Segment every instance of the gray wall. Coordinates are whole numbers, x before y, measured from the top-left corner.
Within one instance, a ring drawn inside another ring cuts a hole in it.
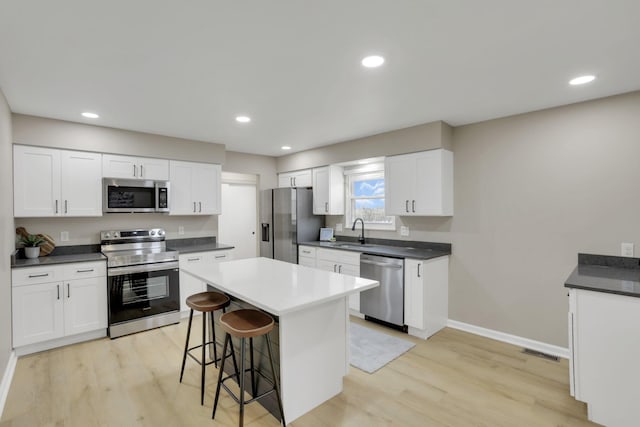
[[[222,163],[226,160],[224,145],[102,127],[31,116],[13,114],[13,141],[17,144],[21,144],[131,155],[217,163]],[[167,238],[217,236],[218,222],[217,216],[192,217],[188,216],[180,216],[176,217],[158,214],[112,214],[97,218],[17,218],[14,225],[25,227],[30,233],[45,233],[51,235],[58,245],[94,244],[99,243],[99,234],[101,230],[130,228],[161,227],[167,229]],[[69,231],[69,242],[60,242],[60,231]],[[178,235],[179,226],[184,227],[184,235]]]
[[[249,174],[254,174],[258,176],[258,189],[267,189],[277,187],[276,162],[276,158],[267,156],[228,151],[227,150],[225,162],[222,167],[222,171]]]
[[[283,156],[277,159],[277,172],[290,171],[309,168],[360,159],[428,150],[438,148],[444,148],[451,149],[452,128],[442,121],[438,121],[357,139]]]
[[[0,89],[0,201],[0,218],[2,219],[0,233],[0,379],[4,373],[12,350],[11,325],[11,280],[10,257],[14,250],[15,234],[13,215],[12,152],[12,130],[11,113],[3,93]]]
[[[225,158],[225,145],[159,135],[104,127],[64,121],[18,114],[13,114],[13,142],[17,144],[44,146],[67,149],[159,158],[224,164]]]
[[[635,242],[637,256],[640,248],[640,91],[629,94],[460,127],[454,130],[455,174],[455,215],[451,222],[451,239],[454,250],[451,266],[450,295],[450,318],[562,346],[567,346],[567,293],[562,284],[577,263],[577,252],[620,255],[620,242]],[[422,236],[429,237],[430,227],[423,227]]]

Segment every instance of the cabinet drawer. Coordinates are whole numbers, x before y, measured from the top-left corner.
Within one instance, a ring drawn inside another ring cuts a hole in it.
[[[34,267],[12,269],[12,285],[16,286],[38,284],[43,283],[59,281],[63,280],[64,267],[61,265],[54,265],[56,266]]]
[[[179,255],[179,261],[180,267],[185,267],[189,265],[194,265],[199,264],[205,262],[209,254],[205,252],[199,253],[194,253]]]
[[[211,257],[212,257],[214,262],[218,262],[227,261],[232,259],[232,255],[231,251],[214,251],[211,253]]]
[[[106,276],[106,262],[102,261],[97,262],[92,262],[69,264],[64,265],[63,276],[63,280],[70,280],[94,277]]]
[[[305,246],[299,246],[299,257],[310,257],[315,258],[316,256],[316,249],[315,247]]]
[[[348,264],[359,267],[360,263],[360,253],[358,252],[320,248],[318,248],[316,253],[318,260],[325,260],[335,262],[341,264]]]

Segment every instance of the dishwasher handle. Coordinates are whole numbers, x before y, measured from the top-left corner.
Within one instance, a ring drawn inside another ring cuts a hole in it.
[[[360,262],[362,264],[368,264],[377,266],[381,267],[390,268],[401,269],[404,267],[401,265],[392,263],[388,263],[373,261],[365,259],[361,259]]]

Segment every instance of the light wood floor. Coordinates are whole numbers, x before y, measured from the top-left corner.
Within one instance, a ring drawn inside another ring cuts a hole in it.
[[[344,392],[292,423],[293,426],[594,426],[586,420],[586,407],[569,396],[567,360],[555,362],[524,354],[517,347],[447,328],[425,342],[384,328],[385,332],[399,335],[418,344],[414,348],[375,373],[370,375],[353,367],[344,382]],[[223,393],[216,421],[210,419],[217,370],[210,366],[204,407],[199,404],[199,366],[188,361],[183,384],[178,382],[186,322],[162,328],[113,340],[103,339],[22,357],[18,361],[0,427],[69,426],[178,426],[237,425],[237,404]],[[246,408],[245,426],[277,426],[278,422],[256,403]],[[379,327],[368,322],[352,319],[375,328]],[[200,337],[197,328],[191,337]]]

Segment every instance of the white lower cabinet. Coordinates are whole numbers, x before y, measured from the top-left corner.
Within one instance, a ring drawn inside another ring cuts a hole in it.
[[[182,271],[182,269],[197,265],[205,265],[213,263],[226,261],[232,259],[232,250],[222,250],[218,251],[202,252],[179,255],[179,266],[181,270],[179,275],[180,283],[180,301],[181,299],[180,310],[183,317],[189,313],[190,309],[186,304],[186,298],[191,295],[206,291],[206,283],[197,279],[189,274]],[[198,314],[196,311],[194,314]]]
[[[303,265],[309,267],[317,267],[316,258],[316,248],[312,247],[304,246],[299,246],[298,255],[298,264]]]
[[[449,257],[440,257],[428,260],[405,259],[404,298],[404,322],[408,326],[410,334],[426,339],[446,326],[448,318],[448,269]]]
[[[106,329],[107,325],[107,302],[106,263],[102,261],[93,263],[80,263],[40,267],[12,269],[12,296],[13,344],[15,348],[79,334]]]
[[[640,298],[614,294],[577,289],[570,289],[569,294],[570,379],[571,393],[576,399],[587,403],[589,421],[609,426],[637,426],[640,419],[640,411],[638,407],[638,384],[640,384],[640,371],[636,368],[640,355],[640,342],[637,338],[640,321]]]
[[[308,248],[315,249],[316,258],[316,267],[322,270],[345,274],[359,277],[360,273],[360,253],[348,251],[322,248],[313,248],[300,246],[300,251],[304,250]],[[352,312],[359,313],[360,309],[360,294],[358,293],[349,296],[349,307]]]

